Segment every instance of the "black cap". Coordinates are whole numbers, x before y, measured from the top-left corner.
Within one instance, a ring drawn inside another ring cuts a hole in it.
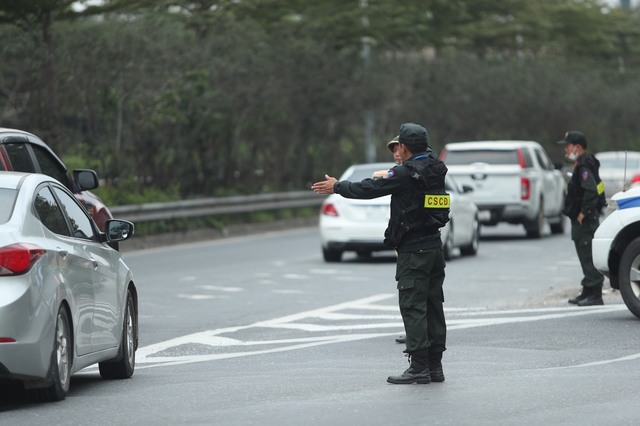
[[[399,136],[397,136],[387,143],[387,148],[393,153],[395,144],[396,145],[399,144]]]
[[[573,130],[574,131],[568,131],[565,135],[564,140],[558,141],[558,144],[564,145],[569,144],[580,145],[586,149],[587,147],[587,140],[585,136],[582,132]]]
[[[428,135],[427,131],[424,127],[417,124],[411,123],[405,123],[400,126],[399,142],[406,145],[423,145],[426,147],[428,144]]]

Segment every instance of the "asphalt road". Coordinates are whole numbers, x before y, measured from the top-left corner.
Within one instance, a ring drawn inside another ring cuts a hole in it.
[[[93,367],[73,376],[69,397],[60,403],[34,404],[6,396],[0,403],[0,425],[66,424],[214,425],[515,425],[631,425],[640,423],[636,406],[640,395],[639,342],[640,322],[626,309],[617,292],[607,292],[604,307],[576,308],[565,301],[579,291],[580,267],[568,234],[528,241],[519,227],[485,228],[477,257],[456,257],[447,264],[445,290],[449,345],[443,360],[446,382],[426,385],[387,385],[386,376],[400,373],[409,366],[394,338],[402,333],[394,279],[395,258],[390,252],[364,260],[348,255],[340,264],[323,263],[316,228],[310,228],[130,252],[125,257],[134,271],[140,295],[140,343],[135,374],[130,380],[104,381]]]

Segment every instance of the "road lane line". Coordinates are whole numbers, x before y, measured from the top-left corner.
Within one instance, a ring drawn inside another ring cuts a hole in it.
[[[397,297],[397,294],[378,294],[369,297],[253,323],[245,326],[230,327],[204,331],[187,335],[139,348],[136,353],[137,363],[140,368],[148,368],[241,357],[302,349],[314,346],[339,343],[402,334],[403,326],[397,305],[377,304]],[[480,308],[451,308],[447,322],[450,330],[462,329],[557,319],[596,314],[626,309],[623,304],[602,306],[590,308],[558,307],[499,310],[488,310]],[[241,340],[224,336],[245,330],[261,328],[297,330],[308,333],[321,332],[354,332],[324,336],[304,336],[299,338],[266,340]],[[185,355],[167,355],[162,353],[168,351],[179,352],[179,346],[199,345],[213,349],[254,346],[282,345],[276,348],[260,349],[252,351],[195,354],[191,351]],[[394,328],[394,332],[358,333],[358,330],[379,329]],[[355,314],[350,312],[370,310],[372,314]],[[336,323],[334,321],[353,321],[353,324]],[[397,312],[397,314],[379,314],[374,312]],[[318,323],[313,321],[326,321],[328,323]],[[635,359],[627,357],[619,360]]]

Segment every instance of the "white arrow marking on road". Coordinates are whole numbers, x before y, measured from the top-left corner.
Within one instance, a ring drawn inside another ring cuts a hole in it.
[[[361,311],[398,312],[398,306],[376,304],[398,296],[394,294],[380,294],[361,299],[254,323],[249,325],[209,330],[180,337],[144,347],[139,348],[136,353],[138,368],[148,368],[208,361],[303,349],[314,346],[361,340],[394,335],[402,332],[402,322],[399,314],[392,315],[343,313],[339,311]],[[510,310],[487,310],[475,308],[449,308],[445,310],[457,318],[447,320],[450,330],[546,320],[596,314],[625,309],[622,304],[601,306],[592,308],[545,308]],[[351,331],[369,329],[394,328],[394,332],[384,333],[363,333],[341,334],[272,340],[244,341],[220,335],[256,328],[295,329],[307,332],[326,331]],[[263,349],[249,351],[194,355],[164,356],[162,352],[182,346],[194,344],[214,348],[249,346],[283,345],[275,348]],[[320,324],[309,322],[313,319],[327,321],[361,321],[357,324]],[[375,320],[392,320],[392,322],[376,323]],[[621,360],[634,359],[640,355],[618,359]],[[473,316],[473,318],[459,318],[462,316]],[[612,361],[601,361],[605,363]]]

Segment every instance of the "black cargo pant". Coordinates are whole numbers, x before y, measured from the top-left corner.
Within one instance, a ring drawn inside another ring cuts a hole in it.
[[[595,267],[593,263],[592,250],[592,242],[595,232],[599,225],[599,215],[596,213],[589,217],[585,217],[581,225],[577,220],[572,220],[571,236],[576,248],[576,252],[580,261],[584,277],[581,282],[582,287],[595,288],[602,288],[604,277]]]
[[[428,349],[433,352],[443,352],[446,348],[446,325],[443,307],[444,300],[443,287],[445,275],[445,262],[442,247],[432,249],[406,253],[398,253],[396,273],[397,286],[399,293],[399,305],[404,324],[406,335],[406,353],[412,353],[419,350]]]

